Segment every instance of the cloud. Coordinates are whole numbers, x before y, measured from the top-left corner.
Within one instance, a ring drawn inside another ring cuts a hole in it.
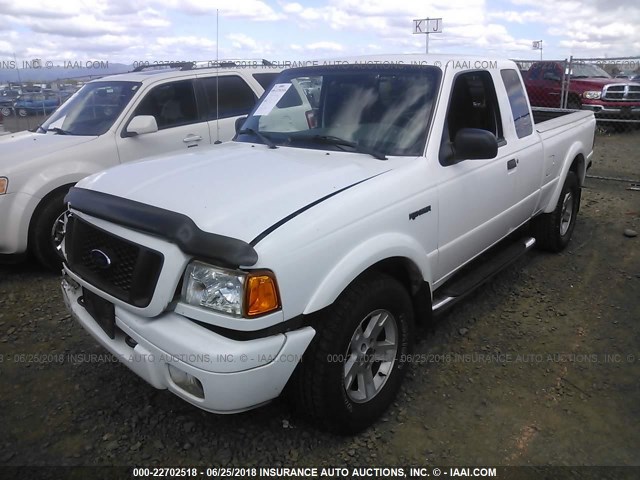
[[[338,43],[329,41],[320,41],[322,42],[317,42],[306,45],[306,48],[311,51],[321,51],[340,52],[344,50],[344,47]]]
[[[166,4],[180,11],[192,14],[203,14],[216,15],[217,9],[220,17],[250,19],[256,21],[271,21],[285,18],[282,14],[278,13],[266,3],[260,0],[210,0],[205,2],[200,0],[168,0]]]
[[[218,7],[222,31],[219,58],[259,57],[277,59],[335,54],[348,55],[383,52],[414,53],[424,52],[425,35],[412,35],[413,19],[443,17],[444,34],[430,35],[430,51],[436,53],[462,52],[502,56],[535,57],[538,53],[531,50],[531,40],[544,39],[545,56],[621,56],[640,51],[640,6],[636,0],[558,0],[551,2],[536,0],[503,0],[498,4],[484,0],[408,0],[401,2],[382,0],[318,0],[312,3],[299,0],[213,0],[206,2],[199,0],[70,0],[65,2],[0,0],[0,61],[15,53],[20,58],[84,58],[98,55],[112,62],[131,62],[137,60],[204,60],[214,58],[216,51],[215,30],[205,23],[214,21]]]

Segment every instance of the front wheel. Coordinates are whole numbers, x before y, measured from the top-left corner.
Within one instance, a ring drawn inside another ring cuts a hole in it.
[[[295,373],[293,390],[295,406],[320,426],[336,433],[347,434],[355,433],[371,425],[388,407],[399,390],[402,378],[408,366],[408,355],[411,351],[413,339],[413,314],[411,300],[405,288],[394,278],[381,274],[373,274],[362,277],[349,286],[318,321],[316,336]]]
[[[12,110],[11,112],[11,108],[7,107],[2,107],[4,108],[0,109],[0,113],[1,113],[3,117],[7,117],[11,116]]]
[[[548,214],[541,214],[532,220],[532,228],[534,237],[536,238],[537,246],[545,250],[556,252],[562,251],[568,244],[571,238],[575,226],[580,203],[581,193],[581,189],[576,174],[571,171],[568,174],[562,189],[558,202],[554,211]]]
[[[30,233],[30,246],[31,250],[42,265],[53,271],[60,272],[62,262],[61,245],[64,234],[64,216],[66,209],[64,202],[64,198],[67,192],[62,191],[45,198],[42,204],[36,212],[31,224]]]

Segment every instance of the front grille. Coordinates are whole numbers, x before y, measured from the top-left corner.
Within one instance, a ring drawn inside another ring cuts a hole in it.
[[[75,216],[70,215],[67,222],[65,238],[65,249],[69,268],[83,279],[112,296],[137,307],[147,307],[151,301],[161,270],[164,258],[162,254],[114,235],[106,231],[89,224]]]
[[[640,101],[640,85],[636,84],[612,84],[604,87],[604,91],[602,97],[603,100],[612,101]]]

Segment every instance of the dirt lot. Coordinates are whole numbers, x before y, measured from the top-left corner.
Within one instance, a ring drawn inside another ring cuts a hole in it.
[[[420,333],[416,361],[393,408],[375,426],[355,437],[342,438],[319,432],[292,415],[283,401],[241,415],[225,416],[208,415],[165,391],[156,391],[121,365],[115,362],[69,317],[62,303],[58,278],[31,263],[0,268],[0,465],[367,465],[640,465],[640,238],[623,237],[625,227],[640,231],[640,192],[627,190],[628,182],[588,179],[579,219],[570,248],[558,256],[533,251]],[[598,136],[596,165],[589,174],[640,179],[640,132]]]

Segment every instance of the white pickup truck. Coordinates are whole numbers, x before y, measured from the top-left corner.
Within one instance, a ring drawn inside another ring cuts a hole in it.
[[[88,83],[33,132],[23,132],[2,136],[0,146],[0,262],[18,262],[30,251],[45,266],[60,272],[61,264],[59,249],[61,239],[62,215],[66,208],[63,200],[70,187],[86,176],[116,165],[170,152],[196,149],[220,141],[229,141],[234,135],[235,118],[248,113],[279,71],[269,64],[252,67],[237,66],[226,63],[220,67],[195,68],[190,64],[181,64],[171,69],[169,65],[101,78]]]
[[[535,244],[554,252],[565,248],[574,230],[585,173],[591,162],[595,124],[592,112],[537,114],[531,111],[517,66],[512,61],[416,55],[358,58],[287,70],[276,81],[244,122],[239,122],[236,138],[212,151],[195,151],[118,167],[82,180],[66,197],[69,207],[63,246],[66,258],[62,288],[70,312],[95,339],[154,387],[167,390],[209,412],[232,413],[254,408],[287,392],[300,410],[326,428],[343,433],[355,432],[373,423],[394,398],[409,363],[415,324],[460,298]]]

